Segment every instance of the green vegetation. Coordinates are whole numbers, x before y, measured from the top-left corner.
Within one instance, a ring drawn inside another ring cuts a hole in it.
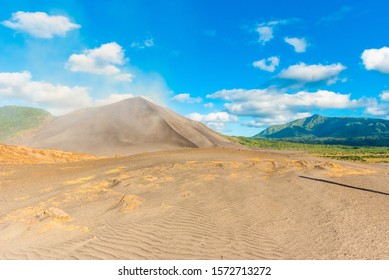
[[[35,108],[16,106],[6,106],[4,107],[0,107],[0,141],[5,140],[22,132],[39,126],[47,119],[52,115],[44,110]]]
[[[389,146],[389,120],[362,118],[338,117],[325,117],[318,115],[314,115],[310,117],[296,120],[286,124],[272,126],[254,136],[254,138],[281,139],[292,142],[308,143],[315,144],[331,144],[358,146]]]
[[[258,138],[238,137],[229,137],[230,140],[252,148],[272,149],[277,150],[292,150],[303,151],[311,155],[342,160],[360,161],[367,162],[389,162],[389,147],[363,147],[339,145],[315,144],[300,143],[277,140],[270,140]]]

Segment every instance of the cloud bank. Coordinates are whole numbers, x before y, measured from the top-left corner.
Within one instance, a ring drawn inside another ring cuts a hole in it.
[[[350,94],[343,94],[325,90],[318,90],[315,92],[300,91],[294,94],[290,94],[269,88],[264,89],[254,89],[250,90],[242,89],[222,90],[206,96],[211,99],[220,99],[228,102],[223,105],[229,114],[240,116],[247,116],[256,118],[255,126],[262,126],[282,123],[293,120],[298,117],[310,115],[310,111],[316,109],[348,109],[366,106],[367,101],[363,99],[357,100],[352,100]],[[253,122],[250,126],[254,126]]]

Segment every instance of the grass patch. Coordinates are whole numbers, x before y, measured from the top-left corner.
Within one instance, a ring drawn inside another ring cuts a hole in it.
[[[276,140],[272,140],[256,138],[242,137],[229,137],[230,140],[251,148],[256,148],[280,150],[292,150],[303,151],[311,155],[342,160],[365,162],[385,162],[389,163],[389,147],[366,147],[339,145],[317,144],[300,143]]]
[[[0,107],[0,141],[6,140],[6,139],[16,135],[21,132],[37,127],[41,124],[48,118],[51,117],[50,113],[44,110],[27,107],[15,106],[6,106],[4,107]]]

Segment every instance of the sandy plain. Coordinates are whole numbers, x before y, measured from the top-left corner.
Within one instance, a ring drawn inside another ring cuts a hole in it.
[[[3,146],[0,167],[0,259],[389,259],[389,173],[387,165],[351,163],[311,157],[296,153],[274,152],[224,148],[189,149],[148,153],[124,157],[101,158],[78,154],[58,155],[59,151],[24,150],[19,147]]]

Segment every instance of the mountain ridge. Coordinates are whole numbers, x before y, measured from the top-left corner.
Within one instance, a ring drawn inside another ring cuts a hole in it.
[[[324,143],[333,144],[345,144],[349,143],[353,145],[370,145],[389,146],[389,120],[368,118],[338,117],[327,117],[316,114],[309,117],[295,120],[285,124],[271,126],[263,131],[253,136],[255,138],[280,139],[302,142]]]
[[[42,109],[23,106],[4,106],[0,108],[0,142],[16,136],[21,133],[25,133],[29,131],[37,128],[47,121],[53,117],[50,113]]]

